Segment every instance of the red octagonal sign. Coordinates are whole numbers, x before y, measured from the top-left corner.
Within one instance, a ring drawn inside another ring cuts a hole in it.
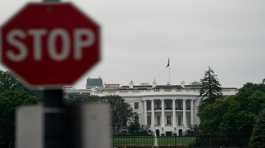
[[[24,7],[21,11],[1,27],[1,40],[2,44],[1,51],[1,60],[3,65],[16,74],[25,82],[30,85],[39,87],[71,85],[76,81],[88,70],[100,60],[100,33],[99,27],[96,23],[81,12],[76,7],[69,3],[41,3],[30,3]]]

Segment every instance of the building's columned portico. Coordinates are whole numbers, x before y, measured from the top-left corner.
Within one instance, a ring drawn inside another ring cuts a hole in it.
[[[196,117],[195,116],[194,111],[195,113],[194,106],[194,100],[197,100],[197,97],[192,98],[192,97],[185,98],[185,97],[180,98],[178,97],[158,97],[156,98],[147,98],[143,99],[144,119],[143,118],[144,124],[145,126],[149,127],[152,132],[160,135],[173,134],[179,135],[183,134],[195,124],[194,122]]]

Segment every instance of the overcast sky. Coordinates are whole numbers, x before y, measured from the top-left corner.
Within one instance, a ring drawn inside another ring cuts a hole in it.
[[[223,86],[234,87],[238,87],[247,82],[261,82],[265,75],[265,0],[64,0],[71,1],[96,20],[101,26],[103,35],[102,48],[102,61],[92,70],[81,79],[74,87],[84,88],[86,77],[102,77],[105,83],[117,83],[128,84],[131,79],[136,83],[148,82],[151,83],[154,79],[161,84],[166,84],[168,79],[168,73],[165,67],[167,63],[167,59],[169,56],[172,71],[171,74],[171,83],[178,84],[182,81],[189,83],[193,81],[199,81],[207,67],[211,66],[217,74]],[[34,0],[0,0],[0,25],[20,8],[28,2]]]

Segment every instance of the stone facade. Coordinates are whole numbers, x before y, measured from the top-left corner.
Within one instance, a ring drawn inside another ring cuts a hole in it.
[[[132,86],[123,86],[112,88],[108,88],[88,90],[87,89],[75,91],[81,93],[89,93],[90,95],[105,96],[112,95],[116,95],[120,96],[130,105],[134,112],[138,113],[139,117],[140,123],[141,124],[147,127],[154,133],[158,135],[172,135],[170,134],[182,135],[186,133],[189,129],[197,125],[200,123],[199,119],[197,115],[198,111],[198,107],[200,103],[199,90],[199,86],[185,85],[187,86],[171,85],[163,85],[157,86],[145,85],[134,85]],[[235,88],[223,88],[223,95],[235,95],[239,91]]]

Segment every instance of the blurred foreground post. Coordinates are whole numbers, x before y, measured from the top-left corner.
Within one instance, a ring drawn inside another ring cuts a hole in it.
[[[44,148],[62,148],[67,146],[67,137],[66,118],[65,106],[63,102],[63,90],[61,89],[46,89],[45,88],[43,97],[44,113]]]
[[[65,124],[66,119],[65,110],[65,106],[63,102],[63,90],[61,89],[46,89],[45,88],[43,97],[44,111],[45,116],[44,117],[44,148],[58,148],[62,147],[62,148],[67,146],[67,137],[66,139],[67,134],[66,123]],[[60,2],[60,0],[42,0],[45,2]]]

